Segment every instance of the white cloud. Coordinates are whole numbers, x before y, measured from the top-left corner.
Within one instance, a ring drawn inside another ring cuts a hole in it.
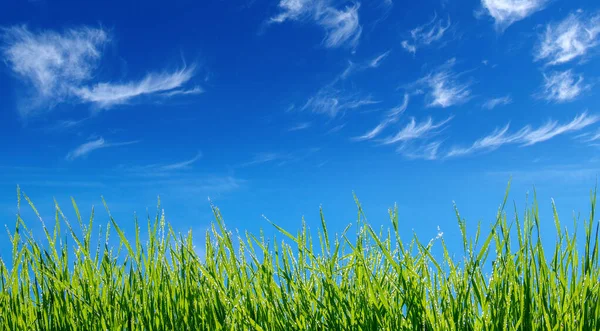
[[[311,156],[320,151],[320,148],[309,148],[287,153],[272,153],[274,152],[256,154],[251,160],[241,164],[236,167],[242,168],[259,165],[266,163],[279,162],[275,165],[282,166],[286,164],[297,162],[304,160]]]
[[[594,142],[600,140],[600,129],[593,134],[588,133],[586,134],[581,135],[580,137],[587,137],[589,138],[585,139],[585,142]]]
[[[507,96],[489,99],[482,106],[482,107],[490,110],[495,108],[499,106],[511,104],[513,101],[511,97],[507,95]]]
[[[346,125],[346,123],[342,123],[344,124],[337,125],[333,127],[326,132],[326,134],[331,134],[336,133],[342,130]]]
[[[590,116],[586,113],[582,113],[576,117],[571,122],[560,125],[555,121],[550,121],[541,127],[535,130],[527,132],[523,139],[523,146],[530,146],[554,138],[554,137],[565,133],[577,131],[582,129],[599,121],[600,117],[596,116]]]
[[[76,128],[80,126],[91,118],[92,117],[87,117],[77,120],[70,119],[66,120],[59,120],[57,121],[53,124],[45,128],[44,130],[48,132],[59,132],[69,130]]]
[[[540,38],[539,46],[536,48],[535,61],[544,61],[549,65],[556,65],[569,62],[577,58],[585,56],[590,50],[600,44],[600,14],[588,15],[581,13],[571,14],[565,19],[557,24],[548,24],[545,32]]]
[[[368,66],[372,68],[377,68],[385,58],[389,55],[390,51],[386,51],[369,62]]]
[[[181,170],[190,168],[191,165],[195,163],[200,159],[202,158],[202,153],[198,152],[192,159],[181,162],[160,166],[159,165],[158,170],[163,171],[168,171]]]
[[[270,19],[270,22],[281,23],[287,20],[298,20],[303,16],[311,13],[317,5],[318,1],[310,0],[281,0],[278,6],[279,6],[282,12],[278,15]]]
[[[445,64],[426,76],[417,81],[414,85],[427,87],[428,89],[426,96],[428,107],[437,107],[446,108],[451,106],[463,104],[469,100],[471,96],[470,83],[462,83],[458,81],[460,75],[453,72],[452,69],[456,60],[452,59]]]
[[[491,134],[476,141],[471,146],[466,148],[454,147],[447,153],[446,157],[453,157],[465,155],[480,151],[491,151],[496,149],[505,144],[516,143],[520,142],[528,129],[524,129],[512,134],[508,134],[509,126],[508,123],[503,129],[495,129]]]
[[[101,136],[98,139],[87,142],[79,146],[67,154],[66,159],[70,161],[74,160],[78,158],[87,156],[87,155],[96,150],[104,148],[113,147],[124,146],[134,144],[140,141],[134,141],[114,143],[107,143]]]
[[[388,112],[383,120],[374,128],[368,132],[360,136],[353,138],[353,140],[358,141],[370,140],[374,138],[380,134],[386,128],[391,124],[396,123],[399,119],[400,115],[404,113],[408,107],[409,99],[409,94],[404,95],[403,103],[399,106],[392,109]]]
[[[153,164],[138,166],[133,166],[119,165],[116,169],[132,175],[145,176],[159,177],[164,176],[170,176],[176,173],[180,172],[184,170],[188,170],[192,169],[192,165],[194,164],[203,157],[203,153],[199,151],[193,158],[183,161],[174,163],[166,164]]]
[[[397,117],[406,111],[407,108],[409,103],[410,97],[408,93],[405,93],[404,95],[402,104],[398,106],[393,108],[387,113],[387,117]]]
[[[311,122],[301,122],[303,123],[298,123],[298,124],[288,129],[289,132],[298,131],[307,129],[311,127]]]
[[[311,20],[325,30],[325,37],[323,42],[326,47],[335,48],[345,45],[356,46],[360,37],[362,32],[362,28],[359,21],[358,9],[361,7],[359,3],[340,9],[335,8],[328,0],[281,0],[278,5],[281,11],[279,14],[269,20],[269,23],[282,23],[289,20]]]
[[[481,0],[482,7],[495,21],[496,29],[501,31],[507,28],[514,23],[523,19],[545,8],[549,0]]]
[[[318,114],[324,114],[333,117],[348,110],[356,109],[380,103],[380,101],[376,100],[370,95],[365,95],[356,91],[348,91],[347,79],[355,73],[366,70],[377,68],[385,58],[389,55],[390,51],[387,51],[373,58],[373,59],[356,64],[351,61],[343,72],[334,77],[332,81],[322,87],[311,97],[307,101],[299,110],[304,111],[309,110]],[[295,109],[293,105],[288,111]]]
[[[363,71],[369,69],[378,68],[386,57],[389,55],[390,51],[387,51],[364,63],[355,64],[355,63],[351,61],[347,61],[349,62],[347,67],[338,78],[342,80],[346,79],[355,73]]]
[[[122,84],[103,83],[99,83],[90,88],[88,87],[82,87],[74,90],[74,94],[84,101],[93,103],[102,108],[107,108],[112,106],[126,103],[133,98],[154,93],[173,90],[180,87],[189,81],[193,77],[194,67],[190,68],[185,68],[171,73],[149,74],[139,82],[130,82]]]
[[[327,47],[334,48],[347,44],[352,46],[356,46],[362,32],[362,28],[359,23],[358,10],[360,6],[358,3],[351,7],[347,7],[343,10],[338,10],[331,7],[326,8],[319,24],[325,29],[326,35],[324,42]]]
[[[365,67],[360,66],[357,66],[354,62],[350,61],[348,61],[348,65],[347,67],[338,78],[342,79],[342,80],[347,78],[352,74],[357,71],[359,71],[363,69]]]
[[[438,19],[437,14],[435,14],[434,18],[429,22],[410,31],[412,41],[406,40],[401,42],[402,47],[409,52],[415,54],[418,47],[430,45],[435,42],[441,40],[445,33],[451,26],[450,18],[447,19],[445,24],[443,19]]]
[[[354,138],[352,139],[358,141],[370,140],[374,138],[380,134],[391,122],[392,124],[392,119],[386,118],[386,119],[379,123],[376,127],[362,135]]]
[[[442,128],[446,124],[452,119],[452,116],[443,121],[435,124],[430,116],[425,122],[417,123],[414,116],[407,125],[394,135],[381,140],[382,144],[392,144],[400,142],[405,142],[417,139],[423,139],[428,137],[434,134],[438,133],[438,129]]]
[[[20,109],[21,115],[26,116],[32,114],[36,111],[35,106],[41,106],[46,105],[51,107],[69,97],[71,93],[71,87],[76,86],[91,78],[101,56],[103,46],[110,41],[108,33],[102,29],[84,28],[66,30],[61,34],[51,31],[36,33],[30,32],[26,26],[17,26],[3,29],[3,45],[2,50],[8,64],[14,72],[32,86],[35,92],[31,105]]]
[[[102,57],[105,46],[111,41],[110,34],[102,28],[81,27],[65,30],[61,32],[51,31],[32,32],[25,25],[2,29],[2,52],[8,65],[15,74],[31,87],[31,93],[22,102],[19,111],[23,118],[51,110],[56,105],[63,102],[74,102],[93,103],[101,107],[125,103],[135,97],[163,92],[162,96],[167,97],[183,94],[196,94],[202,92],[199,87],[190,90],[180,89],[193,75],[193,68],[167,73],[151,73],[139,82],[115,83],[109,82],[99,83],[95,82],[98,63]]]
[[[541,96],[548,101],[561,103],[571,101],[578,97],[582,92],[589,88],[589,86],[583,84],[584,79],[582,75],[573,74],[572,70],[568,70],[563,72],[555,72],[548,75],[544,74],[544,83],[543,92]]]
[[[465,155],[481,151],[491,151],[507,144],[519,144],[523,146],[529,146],[552,139],[557,136],[571,132],[578,131],[599,121],[600,117],[596,116],[590,116],[585,112],[575,117],[570,123],[560,124],[556,121],[549,121],[537,129],[533,129],[528,125],[518,131],[513,133],[509,133],[509,124],[501,129],[496,129],[489,135],[476,141],[470,146],[465,148],[457,147],[452,148],[446,155],[446,157],[453,157]]]
[[[247,167],[257,165],[274,161],[283,159],[287,156],[286,155],[278,153],[259,153],[254,156],[251,160],[244,163],[239,166],[240,167]]]
[[[347,110],[357,109],[362,107],[379,103],[379,101],[373,99],[369,96],[365,97],[361,97],[354,95],[349,95],[340,90],[328,85],[318,91],[317,94],[310,98],[300,110],[310,110],[315,113],[327,115],[331,117],[336,117],[339,113],[343,113]]]
[[[162,93],[161,95],[165,97],[170,97],[178,95],[194,95],[201,94],[205,92],[204,89],[198,86],[193,87],[195,88],[189,89],[180,89]]]
[[[401,42],[401,46],[407,51],[411,53],[415,54],[417,50],[416,46],[409,44],[409,42],[405,40]]]
[[[442,143],[441,141],[437,141],[411,148],[408,144],[403,144],[402,146],[398,147],[397,151],[407,158],[412,159],[435,160],[438,158],[438,152]]]

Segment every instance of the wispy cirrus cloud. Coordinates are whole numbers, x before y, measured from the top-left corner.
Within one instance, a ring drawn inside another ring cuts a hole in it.
[[[362,135],[357,137],[353,138],[353,140],[358,141],[370,140],[376,137],[386,129],[389,125],[398,122],[399,118],[406,110],[408,106],[410,97],[409,98],[409,94],[405,94],[402,104],[392,109],[386,114],[384,118],[376,127]]]
[[[409,144],[404,144],[397,148],[397,152],[401,153],[405,157],[412,160],[420,159],[425,160],[432,161],[437,159],[439,155],[439,151],[442,144],[442,141],[434,141],[434,142],[423,144],[416,146]]]
[[[561,22],[548,24],[544,34],[540,36],[540,40],[534,55],[536,61],[544,61],[548,65],[557,65],[569,62],[575,59],[583,57],[591,50],[600,44],[600,13],[597,12],[591,15],[587,15],[581,11],[576,13],[571,14]]]
[[[578,138],[582,139],[585,143],[586,142],[590,143],[600,141],[600,130],[599,128],[596,132],[592,133],[585,133],[578,136]]]
[[[49,132],[62,132],[70,130],[72,130],[79,127],[89,120],[92,117],[84,117],[84,118],[76,120],[72,119],[60,120],[57,121],[51,125],[44,128],[43,129],[44,131]]]
[[[346,123],[342,123],[342,124],[337,125],[333,127],[326,132],[326,134],[333,134],[338,132],[342,130],[346,125]]]
[[[544,74],[544,80],[543,91],[538,96],[550,102],[562,103],[575,100],[581,93],[590,88],[590,86],[583,83],[584,79],[583,75],[574,74],[571,69],[563,72],[555,72],[548,74]]]
[[[291,132],[304,130],[310,128],[312,124],[311,122],[301,122],[296,125],[289,128],[288,131]]]
[[[365,96],[361,96],[355,93],[351,94],[345,93],[342,89],[337,89],[331,86],[326,86],[318,91],[314,96],[310,97],[301,110],[309,110],[314,113],[327,115],[330,117],[335,117],[346,111],[355,109],[379,103],[379,101],[375,100],[369,95]]]
[[[482,107],[491,110],[499,106],[508,105],[512,103],[513,101],[510,95],[501,97],[495,98],[490,99],[483,103]]]
[[[99,83],[89,87],[83,87],[74,89],[74,94],[79,97],[82,101],[93,103],[102,108],[108,108],[115,105],[124,104],[137,97],[143,96],[165,91],[171,91],[170,93],[187,93],[184,91],[172,91],[178,88],[189,81],[193,77],[194,71],[194,67],[189,68],[185,68],[172,72],[158,73],[160,74],[151,73],[147,75],[141,80],[119,84],[111,83]],[[165,97],[169,94],[163,94]]]
[[[529,146],[549,140],[559,135],[565,134],[565,133],[578,131],[590,125],[594,124],[600,120],[600,117],[595,115],[589,115],[585,112],[575,117],[571,122],[559,125],[557,121],[548,121],[547,123],[535,130],[528,131],[523,140],[523,146]]]
[[[413,84],[411,86],[426,89],[426,99],[427,107],[438,107],[445,108],[466,103],[471,97],[470,82],[462,82],[459,80],[461,75],[452,71],[456,61],[454,58],[447,62]]]
[[[342,80],[347,78],[356,73],[369,69],[378,68],[385,59],[387,58],[391,51],[387,51],[363,63],[356,64],[350,60],[347,67],[338,78]]]
[[[390,51],[387,51],[377,56],[368,63],[368,67],[372,68],[376,68],[379,67],[382,62],[385,58],[387,58],[390,53]]]
[[[362,27],[359,22],[359,18],[358,11],[360,7],[360,3],[355,3],[351,6],[347,6],[341,9],[336,8],[329,0],[281,0],[278,5],[281,12],[267,21],[271,24],[280,23],[287,21],[309,21],[313,22],[322,28],[325,32],[323,43],[327,48],[335,48],[343,46],[355,47],[358,43],[360,37],[362,33]]]
[[[447,123],[451,121],[452,117],[446,119],[437,123],[430,117],[423,121],[417,122],[415,118],[411,117],[408,123],[401,128],[396,134],[377,140],[384,145],[398,144],[396,151],[409,159],[413,159],[434,160],[438,158],[438,154],[442,141],[431,141],[431,138],[439,134],[445,128]],[[398,121],[398,117],[389,116],[375,128],[361,136],[352,139],[357,141],[372,140],[382,133],[387,126]],[[401,107],[405,109],[409,99],[405,95],[405,103]],[[393,111],[388,114],[395,113]]]
[[[348,92],[344,85],[344,81],[352,74],[358,71],[367,68],[377,68],[370,65],[365,66],[361,65],[359,66],[350,62],[348,67],[342,73],[335,77],[332,81],[321,88],[312,96],[308,100],[300,109],[302,111],[311,111],[317,114],[323,114],[333,118],[350,110],[358,109],[363,107],[380,103],[380,101],[373,99],[372,95],[367,95],[357,92]]]
[[[88,155],[92,152],[101,149],[112,147],[117,147],[129,145],[134,144],[140,141],[131,141],[125,142],[109,143],[105,141],[101,136],[95,140],[90,141],[82,144],[68,153],[66,157],[67,160],[72,161],[78,158],[84,157]]]
[[[297,162],[303,160],[320,151],[320,148],[308,148],[292,152],[283,153],[279,152],[267,152],[255,154],[253,158],[246,162],[242,163],[237,166],[239,168],[243,168],[276,162],[278,166],[282,166],[289,163]]]
[[[333,80],[322,87],[312,96],[307,101],[303,106],[299,108],[302,111],[311,111],[314,113],[327,115],[332,118],[344,113],[349,110],[353,110],[380,103],[380,101],[375,99],[369,94],[365,94],[355,90],[353,91],[348,88],[349,85],[353,87],[348,81],[348,78],[357,73],[369,69],[375,69],[379,67],[384,59],[389,55],[390,51],[387,51],[359,64],[349,61],[346,69],[334,77]]]
[[[411,117],[409,123],[405,125],[402,129],[395,134],[387,137],[381,140],[381,143],[385,145],[393,144],[402,142],[403,143],[414,140],[428,138],[440,132],[447,123],[453,119],[450,117],[436,124],[430,116],[424,121],[418,123],[413,116]]]
[[[551,139],[557,136],[572,132],[578,131],[598,122],[600,117],[595,115],[589,115],[586,111],[574,118],[571,122],[560,124],[557,121],[551,120],[534,130],[529,124],[516,132],[509,133],[510,124],[508,124],[502,128],[497,128],[489,135],[477,140],[470,147],[453,147],[446,155],[446,157],[456,157],[484,151],[492,151],[506,144],[518,144],[522,146],[531,146]]]
[[[478,14],[486,13],[494,19],[496,28],[499,32],[504,30],[514,23],[523,19],[535,13],[544,9],[550,0],[481,0],[482,11]]]
[[[451,28],[451,22],[449,16],[445,22],[443,19],[438,19],[437,12],[433,19],[429,22],[410,31],[411,36],[411,40],[403,40],[400,45],[407,51],[416,55],[416,52],[419,47],[428,46],[441,40],[446,32]]]
[[[178,162],[164,164],[166,163],[142,165],[130,166],[121,165],[116,168],[117,171],[121,171],[128,174],[142,176],[168,176],[181,171],[191,170],[196,162],[200,160],[203,156],[202,152],[198,151],[195,156],[190,159]]]
[[[66,102],[77,103],[90,103],[103,108],[123,103],[143,95],[149,95],[165,92],[164,97],[170,97],[177,94],[167,94],[176,91],[191,79],[194,73],[193,66],[172,72],[149,73],[142,80],[123,83],[97,82],[96,70],[103,55],[104,49],[112,40],[109,32],[101,28],[84,27],[68,29],[61,32],[48,30],[32,32],[25,26],[16,26],[2,29],[2,45],[1,50],[9,67],[30,89],[29,95],[24,98],[18,110],[23,118],[50,111],[58,104]],[[195,90],[178,90],[183,93]]]
[[[446,157],[453,157],[465,155],[481,151],[492,151],[506,144],[517,143],[521,141],[526,133],[529,129],[524,128],[515,133],[508,133],[509,128],[509,124],[500,129],[496,128],[491,134],[475,141],[470,147],[453,147],[446,155]]]
[[[196,95],[201,94],[205,92],[205,90],[199,86],[196,86],[190,89],[179,89],[167,92],[162,93],[159,95],[166,97],[171,97],[179,95]]]
[[[193,158],[185,161],[159,166],[156,168],[161,171],[170,171],[188,169],[192,166],[191,165],[195,163],[202,158],[203,154],[199,151]]]
[[[103,48],[110,40],[109,34],[102,29],[84,27],[79,29],[72,29],[59,33],[52,31],[46,31],[39,33],[33,33],[25,26],[16,26],[2,29],[2,52],[8,65],[17,76],[32,87],[32,94],[19,110],[23,118],[41,111],[38,107],[52,108],[57,104],[72,97],[72,86],[78,86],[91,78],[101,57]]]
[[[252,159],[239,165],[239,167],[248,167],[262,164],[271,162],[285,158],[286,156],[285,154],[270,152],[263,152],[265,153],[260,153],[255,155]]]

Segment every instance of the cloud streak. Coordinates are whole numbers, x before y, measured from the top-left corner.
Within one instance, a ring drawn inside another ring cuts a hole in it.
[[[589,86],[583,84],[584,79],[582,75],[573,74],[572,70],[568,70],[563,72],[555,72],[548,74],[544,74],[544,83],[543,90],[541,97],[550,102],[562,103],[575,100],[581,93],[589,88]]]
[[[338,78],[336,81],[341,79],[342,80],[346,79],[351,76],[351,75],[365,70],[370,69],[378,68],[381,64],[389,55],[391,51],[387,51],[364,63],[357,64],[351,61],[350,60],[347,67]]]
[[[507,95],[507,96],[489,99],[481,106],[486,109],[491,110],[499,106],[507,105],[512,103],[513,101],[511,97]]]
[[[179,88],[190,80],[193,76],[195,68],[184,68],[170,73],[168,72],[156,74],[150,73],[143,79],[137,82],[130,82],[121,84],[105,83],[100,83],[90,87],[82,87],[74,90],[74,94],[78,96],[82,101],[92,103],[101,108],[109,108],[116,105],[124,104],[137,97],[153,94],[158,92],[169,91]],[[181,94],[185,91],[173,91],[169,93]],[[169,96],[167,93],[162,95]]]
[[[385,117],[376,127],[362,135],[354,138],[351,140],[359,141],[370,140],[378,136],[382,132],[391,124],[396,123],[401,115],[405,112],[408,106],[410,98],[408,94],[405,94],[402,104],[392,109],[387,113]]]
[[[165,164],[154,164],[130,166],[122,165],[117,166],[115,170],[128,174],[137,176],[161,177],[175,175],[184,171],[193,169],[193,165],[199,161],[203,156],[202,152],[198,151],[195,156],[190,159],[178,162]]]
[[[337,48],[343,46],[356,47],[362,33],[362,26],[360,25],[358,11],[360,7],[360,3],[356,3],[352,6],[347,6],[342,9],[335,8],[330,1],[324,0],[281,0],[278,5],[281,12],[267,21],[271,24],[279,24],[288,21],[310,21],[321,27],[325,33],[323,44],[329,48]]]
[[[549,1],[550,0],[481,0],[481,4],[484,12],[485,12],[494,19],[496,28],[499,32],[504,30],[514,23],[523,19],[545,8]]]
[[[388,137],[381,140],[381,143],[385,145],[393,144],[401,142],[407,142],[412,140],[428,138],[435,134],[439,133],[439,129],[442,129],[453,117],[448,117],[447,119],[437,123],[436,124],[430,116],[426,120],[419,123],[418,124],[414,117],[411,117],[409,122],[399,131],[394,135]]]
[[[600,129],[593,133],[594,134],[589,133],[583,134],[577,137],[582,138],[587,138],[583,140],[588,143],[593,142],[595,142],[600,140]]]
[[[416,55],[416,52],[419,47],[428,46],[436,42],[441,40],[446,32],[451,26],[450,18],[448,18],[444,24],[444,19],[438,19],[437,14],[435,14],[434,18],[429,22],[410,31],[411,36],[411,40],[403,40],[400,45],[407,51]]]
[[[171,171],[188,169],[192,166],[191,165],[195,163],[203,157],[202,153],[198,152],[193,158],[185,161],[171,164],[164,165],[157,168],[160,171]]]
[[[200,92],[199,87],[190,90],[180,89],[194,76],[194,66],[171,72],[149,73],[142,80],[121,83],[107,82],[96,82],[98,64],[102,57],[104,49],[111,41],[110,33],[101,28],[79,27],[58,32],[49,30],[32,32],[25,26],[16,26],[2,29],[2,43],[1,50],[10,68],[30,89],[29,95],[25,97],[19,109],[20,115],[24,118],[50,111],[58,104],[66,102],[91,104],[104,108],[126,103],[138,97],[162,93],[163,98],[183,94],[196,94]]]
[[[529,124],[518,131],[513,133],[509,133],[509,124],[500,129],[500,128],[495,129],[491,134],[475,141],[470,147],[453,147],[446,155],[446,157],[456,157],[484,151],[492,151],[506,144],[518,144],[522,146],[530,146],[547,141],[557,136],[572,132],[575,132],[587,127],[599,121],[600,117],[593,115],[589,115],[585,112],[574,118],[571,122],[560,124],[556,121],[551,120],[538,128],[533,129]]]
[[[419,80],[413,85],[418,87],[427,88],[426,97],[427,107],[436,107],[445,108],[466,103],[471,97],[470,83],[459,82],[460,75],[453,72],[452,69],[455,63],[455,59],[451,59],[446,63]]]
[[[441,141],[435,141],[430,143],[421,145],[416,147],[412,147],[408,144],[403,144],[402,146],[398,147],[397,152],[401,153],[405,157],[412,160],[417,160],[419,159],[431,161],[438,159],[438,153],[442,143]]]
[[[309,110],[317,114],[323,114],[333,118],[346,111],[352,110],[379,103],[379,101],[375,100],[370,96],[361,96],[357,94],[350,94],[343,91],[342,89],[335,87],[335,83],[339,80],[336,79],[333,84],[327,85],[319,90],[314,96],[310,97],[303,107],[300,109],[303,111]]]
[[[373,68],[378,68],[383,60],[390,54],[390,51],[387,51],[379,55],[373,59],[368,63],[368,67]]]
[[[248,161],[237,166],[239,168],[244,168],[269,163],[278,162],[276,166],[283,166],[283,165],[303,160],[316,153],[320,151],[320,148],[310,148],[293,152],[285,153],[269,152],[256,154],[252,159]]]
[[[311,127],[311,122],[301,122],[303,123],[298,123],[298,124],[288,129],[288,133],[289,132],[299,131],[307,129]]]
[[[113,147],[117,147],[129,145],[134,144],[140,141],[133,141],[113,143],[107,143],[101,136],[100,138],[84,143],[68,153],[66,158],[69,162],[82,157],[85,157],[94,151],[105,148]]]
[[[600,42],[600,13],[596,13],[592,15],[586,15],[582,12],[571,14],[561,22],[554,24],[548,24],[544,34],[540,36],[540,40],[534,55],[536,61],[544,61],[548,65],[557,65],[566,63],[585,56],[590,50],[598,46]]]
[[[32,87],[33,92],[29,102],[18,110],[23,117],[35,114],[42,107],[50,108],[72,96],[72,87],[77,86],[91,78],[101,56],[103,47],[111,40],[108,33],[102,29],[90,28],[69,29],[61,33],[50,31],[45,31],[38,33],[33,33],[24,25],[2,29],[2,52],[8,64],[14,73]]]

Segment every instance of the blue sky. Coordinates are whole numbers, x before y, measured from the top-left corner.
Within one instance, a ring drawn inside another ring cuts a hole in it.
[[[131,232],[134,211],[141,217],[155,213],[156,198],[160,195],[168,219],[177,231],[204,231],[212,220],[207,196],[220,207],[230,228],[253,231],[268,227],[261,214],[291,230],[299,227],[302,215],[312,228],[318,225],[318,207],[322,205],[331,227],[339,231],[357,217],[351,192],[359,196],[373,225],[387,225],[387,209],[397,203],[404,232],[414,231],[425,240],[436,236],[438,225],[450,242],[459,234],[452,208],[455,200],[469,225],[492,222],[510,176],[514,179],[511,197],[523,211],[526,194],[536,187],[544,216],[550,216],[550,197],[555,199],[566,222],[574,212],[588,213],[588,197],[600,168],[600,116],[598,88],[600,73],[600,5],[589,1],[534,0],[342,1],[329,0],[167,1],[126,2],[120,1],[38,1],[3,1],[0,5],[0,155],[0,218],[11,227],[14,221],[17,183],[33,199],[45,220],[54,218],[53,198],[67,210],[72,195],[86,214],[105,197],[118,221]],[[23,215],[38,233],[41,227],[29,212]],[[553,220],[545,218],[548,234],[554,233]],[[107,222],[106,213],[97,212],[98,221]]]

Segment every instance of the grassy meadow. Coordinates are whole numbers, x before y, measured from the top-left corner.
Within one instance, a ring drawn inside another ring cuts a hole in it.
[[[179,235],[167,224],[162,213],[136,224],[137,231],[125,234],[113,218],[108,224],[95,224],[93,211],[90,217],[81,215],[74,200],[72,206],[77,219],[68,220],[58,206],[53,224],[43,223],[44,239],[34,238],[28,226],[41,220],[23,220],[19,214],[9,234],[13,252],[2,252],[0,264],[0,330],[600,330],[600,271],[598,251],[598,222],[594,213],[597,195],[591,192],[591,210],[584,223],[571,232],[561,223],[554,207],[554,220],[539,220],[538,204],[534,202],[526,211],[515,211],[504,199],[494,224],[478,226],[473,237],[467,236],[466,222],[456,209],[455,219],[462,234],[462,252],[450,252],[443,237],[433,241],[422,241],[410,234],[400,233],[397,209],[389,210],[390,223],[388,229],[374,229],[365,220],[361,204],[357,201],[358,223],[337,234],[329,233],[323,213],[321,230],[311,233],[303,223],[294,233],[275,225],[280,235],[268,239],[260,233],[235,234],[227,229],[218,208],[213,207],[215,222],[205,236],[206,245],[200,249],[194,247],[191,233]],[[539,234],[541,225],[554,224],[557,239],[552,251],[544,250]],[[19,208],[31,208],[37,213],[33,203],[19,191]],[[149,240],[141,239],[146,230]],[[433,254],[434,245],[441,253]]]

